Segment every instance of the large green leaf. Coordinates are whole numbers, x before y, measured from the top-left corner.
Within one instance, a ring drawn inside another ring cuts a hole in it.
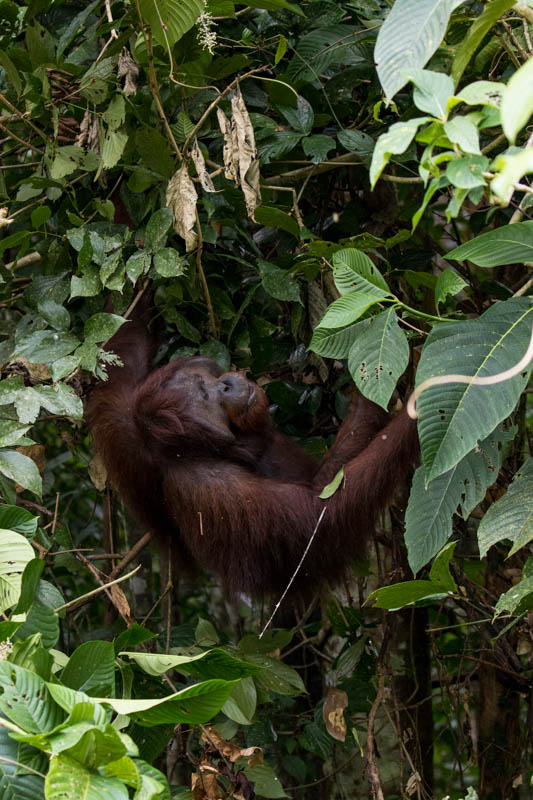
[[[61,680],[68,687],[91,694],[114,694],[115,684],[114,672],[115,668],[115,657],[113,643],[95,640],[83,643],[75,650],[61,674]]]
[[[480,555],[484,556],[490,547],[503,539],[510,539],[513,543],[509,556],[533,540],[533,458],[529,458],[516,474],[506,494],[490,507],[481,522],[478,531],[478,540]]]
[[[30,458],[15,450],[0,450],[0,472],[35,494],[41,498],[42,492],[42,480],[38,469],[34,461]]]
[[[39,800],[44,797],[44,783],[43,778],[36,774],[23,772],[23,766],[27,764],[35,769],[34,751],[28,752],[28,748],[11,738],[8,730],[0,725],[0,797],[4,800]]]
[[[25,537],[20,534],[10,530],[0,529],[0,614],[17,604],[20,595],[22,575],[27,564],[34,559],[35,554],[33,548]]]
[[[399,122],[391,125],[388,131],[380,136],[377,141],[373,152],[369,176],[372,188],[374,186],[386,165],[393,154],[401,154],[406,151],[420,126],[428,121],[428,117],[417,117],[404,122]]]
[[[151,675],[158,676],[172,669],[185,674],[190,674],[202,679],[225,677],[226,681],[242,678],[261,672],[261,668],[256,665],[236,658],[226,651],[219,648],[215,648],[193,656],[188,656],[168,654],[156,654],[125,652],[120,654],[133,660],[146,672]]]
[[[378,76],[388,101],[408,82],[407,70],[414,68],[423,67],[439,46],[443,39],[451,13],[463,0],[396,0],[379,32],[374,53],[374,59],[377,65]]]
[[[361,333],[368,324],[370,320],[364,320],[360,322],[341,329],[330,329],[317,327],[314,332],[309,347],[309,349],[322,356],[335,359],[340,359],[347,358],[351,347]]]
[[[204,9],[204,0],[139,0],[139,6],[143,17],[148,23],[157,42],[166,48],[168,44],[171,48],[192,27]]]
[[[511,77],[507,86],[503,93],[501,109],[502,126],[505,134],[511,143],[514,143],[517,133],[525,126],[533,112],[533,91],[532,87],[533,77],[533,59],[529,58]]]
[[[131,716],[141,725],[146,726],[159,725],[167,723],[177,724],[181,722],[193,725],[205,723],[214,717],[226,701],[233,689],[236,681],[229,681],[213,679],[192,685],[172,695],[163,698],[141,699],[130,700],[126,699],[99,698],[99,702],[109,704],[117,713]]]
[[[454,467],[436,478],[426,487],[424,483],[423,466],[417,470],[414,477],[406,513],[405,543],[407,547],[409,563],[414,575],[432,559],[452,534],[452,517],[459,509],[465,521],[473,509],[484,497],[486,490],[496,479],[502,460],[502,442],[510,436],[499,427],[495,432],[468,454]]]
[[[520,375],[497,385],[481,387],[462,383],[452,383],[431,388],[422,394],[418,401],[420,441],[427,483],[450,469],[512,412],[527,381],[528,369]],[[528,298],[513,298],[505,302],[497,302],[479,318],[463,322],[443,324],[433,329],[424,348],[417,374],[418,385],[431,376],[457,373],[459,368],[462,374],[469,376],[487,377],[509,369],[522,358],[528,346],[533,322],[533,302]]]
[[[11,721],[28,732],[38,734],[50,731],[60,723],[64,716],[62,711],[49,695],[46,684],[36,673],[5,661],[0,661],[0,688],[2,692],[0,699],[0,709]]]
[[[348,367],[357,386],[366,397],[386,409],[393,391],[399,378],[407,366],[409,358],[409,347],[405,335],[399,327],[395,310],[391,307],[370,319],[369,323],[356,339],[350,350],[348,358]]]
[[[487,33],[498,20],[502,14],[514,5],[515,0],[491,0],[485,7],[483,11],[474,21],[467,35],[457,49],[452,62],[452,77],[456,86],[459,81],[465,69],[468,65],[478,47]]]
[[[513,264],[533,260],[533,221],[530,220],[500,227],[483,234],[447,253],[447,259],[460,261],[469,260],[478,266],[491,268],[497,266]]]
[[[375,293],[367,292],[359,292],[353,291],[341,297],[330,305],[320,323],[319,328],[340,328],[351,324],[359,319],[364,312],[373,305],[380,302],[383,298],[383,293],[376,289]]]
[[[82,798],[86,800],[128,800],[129,794],[127,789],[123,782],[109,777],[103,777],[88,770],[76,760],[64,754],[51,758],[49,771],[46,778],[45,787],[46,800],[64,800],[64,798]]]
[[[354,291],[369,292],[373,294],[380,294],[384,297],[390,296],[390,291],[385,280],[377,268],[368,256],[359,250],[352,248],[348,248],[336,252],[333,257],[335,286],[343,294]]]

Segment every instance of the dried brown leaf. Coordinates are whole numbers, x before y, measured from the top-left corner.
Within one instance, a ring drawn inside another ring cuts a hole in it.
[[[225,168],[224,176],[228,179],[238,183],[238,153],[233,144],[232,125],[221,108],[217,107],[217,115],[219,126],[224,137],[223,153],[223,157]]]
[[[327,731],[334,739],[344,742],[346,737],[347,728],[343,713],[344,708],[348,706],[348,698],[346,692],[342,690],[334,688],[330,688],[327,693],[323,708],[323,718]]]
[[[179,169],[169,181],[166,193],[166,202],[173,214],[175,231],[185,240],[187,253],[197,246],[197,235],[195,231],[197,194],[193,182],[188,173],[187,163],[184,161]]]
[[[191,156],[196,168],[197,174],[203,189],[209,192],[213,192],[216,191],[212,180],[208,172],[205,162],[203,154],[196,139],[194,145],[191,151]]]
[[[123,90],[124,94],[129,96],[137,94],[137,80],[139,73],[139,68],[134,60],[128,50],[124,47],[119,55],[117,76],[120,80],[123,76],[125,80]]]
[[[255,209],[261,202],[261,196],[259,182],[260,175],[253,127],[239,87],[231,99],[232,109],[232,130],[236,139],[236,144],[238,152],[239,174],[240,185],[244,195],[249,218],[255,221],[254,216]]]

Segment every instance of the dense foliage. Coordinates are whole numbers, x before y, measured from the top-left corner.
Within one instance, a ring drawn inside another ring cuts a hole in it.
[[[0,795],[8,800],[128,798],[309,797],[530,798],[532,741],[533,467],[526,353],[532,332],[533,154],[530,117],[533,112],[533,3],[510,0],[301,0],[255,0],[137,0],[0,2],[0,229],[0,364],[0,612]],[[374,537],[373,549],[348,586],[326,587],[306,611],[283,607],[261,639],[271,607],[257,603],[225,604],[217,585],[176,577],[165,559],[142,549],[147,540],[107,488],[83,424],[82,397],[114,357],[102,347],[129,315],[135,287],[153,285],[163,333],[159,361],[199,352],[252,373],[268,393],[277,425],[317,455],[324,453],[346,409],[350,383],[385,409],[429,377],[456,374],[485,378],[518,369],[483,387],[458,381],[430,387],[417,400],[422,458],[402,518],[400,499]]]

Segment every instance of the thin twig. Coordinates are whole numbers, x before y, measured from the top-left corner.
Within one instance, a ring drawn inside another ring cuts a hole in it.
[[[54,614],[64,610],[69,611],[74,607],[85,602],[89,599],[99,594],[104,591],[107,592],[112,585],[116,585],[130,578],[140,570],[142,565],[138,565],[135,569],[123,576],[104,584],[85,594],[54,609]]]
[[[298,573],[312,544],[319,527],[326,511],[327,507],[326,504],[320,514],[312,534],[300,560],[284,591],[259,636],[259,639],[261,639],[271,623],[280,606],[288,592]]]

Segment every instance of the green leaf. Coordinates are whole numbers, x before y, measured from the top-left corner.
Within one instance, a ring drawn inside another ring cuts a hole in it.
[[[261,275],[263,289],[270,295],[276,299],[284,301],[300,302],[300,289],[297,281],[291,273],[265,261],[258,259],[258,268]]]
[[[462,75],[482,41],[488,32],[501,16],[506,11],[515,4],[512,0],[491,0],[485,7],[482,12],[473,22],[468,33],[459,46],[452,61],[452,77],[455,85],[457,85]]]
[[[279,41],[275,56],[274,63],[275,67],[282,60],[287,50],[287,41],[285,37],[281,33],[280,36]]]
[[[533,608],[533,576],[527,576],[519,583],[500,596],[495,606],[495,613],[500,614],[506,611],[517,616],[526,612]]]
[[[399,122],[392,125],[387,132],[383,134],[378,138],[373,152],[369,176],[372,188],[374,187],[383,170],[389,161],[392,155],[404,153],[411,143],[419,127],[423,124],[428,121],[428,117],[418,117],[404,122]]]
[[[251,676],[238,681],[232,691],[230,696],[226,701],[221,710],[229,718],[240,725],[250,725],[256,710],[257,700],[257,689]]]
[[[147,21],[157,42],[166,50],[168,46],[172,48],[194,24],[204,9],[203,0],[156,0],[140,0],[139,5],[143,19]]]
[[[275,131],[267,138],[257,143],[258,154],[262,163],[268,164],[271,160],[287,154],[297,145],[304,134],[299,133],[295,133],[288,131]]]
[[[42,496],[42,480],[35,462],[30,458],[14,450],[0,450],[0,472],[9,478],[40,497]]]
[[[153,213],[146,226],[145,237],[145,247],[148,252],[153,253],[161,249],[166,242],[168,232],[173,222],[172,211],[168,208],[162,208]]]
[[[488,170],[489,162],[485,156],[479,156],[473,155],[458,158],[448,162],[445,174],[447,179],[455,186],[462,189],[470,189],[479,186],[486,186],[486,181],[482,173]]]
[[[126,263],[126,273],[132,284],[135,284],[139,277],[147,273],[151,265],[152,255],[144,250],[139,250],[131,256],[128,259]]]
[[[448,100],[453,94],[453,83],[448,75],[430,70],[418,69],[409,69],[407,75],[415,87],[413,94],[413,101],[418,109],[444,121],[447,119],[447,110]]]
[[[0,528],[8,529],[32,538],[37,529],[39,518],[28,511],[18,506],[1,504],[0,507]]]
[[[155,252],[153,258],[154,269],[162,276],[168,278],[181,276],[185,274],[185,270],[187,266],[187,262],[186,258],[182,256],[173,248],[164,247]]]
[[[32,547],[22,535],[13,531],[0,529],[0,613],[4,613],[7,609],[16,605],[19,600],[21,589],[21,581],[22,575],[28,563],[34,559],[34,552]]]
[[[501,104],[501,97],[505,88],[505,84],[497,82],[480,80],[473,82],[462,89],[454,98],[454,103],[463,102],[469,105],[485,105],[499,109]]]
[[[503,456],[503,443],[513,436],[508,434],[499,427],[476,448],[471,451],[450,470],[442,474],[425,486],[423,467],[418,468],[414,476],[405,519],[405,543],[407,548],[409,564],[414,574],[430,561],[445,544],[452,533],[453,515],[460,509],[461,516],[466,520],[477,504],[483,500],[487,488],[496,480]]]
[[[84,328],[85,343],[98,343],[108,341],[119,329],[126,321],[123,317],[110,313],[97,313],[90,317],[86,322]]]
[[[447,253],[447,259],[460,261],[469,260],[478,266],[490,268],[497,266],[533,261],[533,221],[526,221],[500,227],[483,234]]]
[[[256,685],[261,687],[269,691],[273,691],[280,695],[296,696],[306,691],[305,687],[301,678],[297,671],[288,665],[278,659],[263,655],[249,654],[248,659],[253,662],[264,667],[264,671],[255,676]]]
[[[247,5],[252,8],[256,8],[268,10],[275,10],[284,9],[289,10],[300,16],[305,16],[305,14],[297,3],[292,2],[288,2],[285,0],[251,0]]]
[[[0,792],[4,800],[41,800],[44,796],[44,779],[39,776],[24,770],[24,761],[27,756],[27,746],[12,739],[7,729],[0,726]]]
[[[389,400],[399,378],[406,368],[409,360],[409,346],[405,335],[398,325],[398,321],[395,309],[391,307],[370,319],[369,323],[356,339],[350,350],[348,357],[348,367],[356,385],[363,395],[387,410]]]
[[[533,148],[527,148],[516,153],[503,153],[498,155],[495,159],[492,166],[492,170],[498,173],[491,182],[491,189],[503,204],[509,204],[515,189],[515,184],[519,183],[522,177],[526,174],[533,172]]]
[[[88,694],[113,695],[115,688],[115,680],[114,673],[115,661],[114,648],[112,642],[96,641],[82,643],[74,652],[60,675],[63,684],[73,689],[85,692]]]
[[[251,767],[248,763],[248,759],[244,760],[238,762],[246,776],[248,780],[253,782],[254,787],[254,791],[259,797],[266,798],[284,798],[289,796],[284,791],[282,786],[271,766],[265,763]]]
[[[219,648],[213,648],[197,655],[191,656],[139,653],[125,652],[120,654],[134,660],[148,675],[159,676],[172,669],[187,675],[192,675],[201,679],[219,678],[223,675],[226,680],[235,680],[253,675],[262,670],[259,666],[236,658],[226,651]]]
[[[522,374],[502,383],[481,387],[468,384],[454,383],[433,387],[422,394],[417,403],[419,414],[419,433],[427,483],[450,469],[477,444],[478,440],[486,438],[513,410],[527,381],[530,366]],[[465,375],[488,376],[507,370],[522,358],[528,346],[533,320],[533,304],[527,298],[513,298],[507,301],[494,303],[480,318],[462,322],[442,324],[433,328],[423,350],[417,373],[417,385],[430,376],[456,373],[458,363]]]
[[[80,277],[73,275],[71,279],[71,299],[78,296],[87,297],[91,297],[97,295],[102,291],[102,284],[99,275],[99,271],[96,267],[92,266],[85,269],[83,275]]]
[[[479,144],[479,132],[477,127],[468,117],[457,116],[443,124],[446,135],[452,142],[457,144],[465,153],[481,155]]]
[[[0,420],[0,448],[11,447],[17,446],[24,443],[21,440],[29,429],[30,425],[22,425],[19,421],[11,420]]]
[[[533,538],[533,458],[529,458],[514,476],[513,480],[506,493],[490,507],[481,521],[478,530],[478,541],[481,557],[485,556],[490,547],[500,541],[507,539],[512,541],[512,547],[508,555],[510,556],[529,543]]]
[[[330,136],[322,134],[318,134],[305,137],[302,141],[303,152],[310,158],[314,164],[318,164],[326,160],[328,152],[336,147],[335,140]]]
[[[340,328],[351,324],[357,320],[373,305],[383,300],[383,294],[353,291],[347,294],[335,301],[329,306],[320,323],[319,328]]]
[[[406,71],[424,66],[442,42],[451,13],[463,0],[396,0],[379,31],[374,52],[374,59],[377,65],[378,76],[388,101],[408,82]]]
[[[451,542],[441,549],[436,557],[429,574],[430,581],[454,593],[457,591],[457,586],[450,571],[449,564],[454,552],[457,542]]]
[[[402,582],[375,590],[368,595],[367,602],[375,600],[374,608],[381,608],[389,610],[397,610],[406,606],[422,600],[441,600],[448,596],[449,590],[446,588],[428,580],[413,580],[411,581]]]
[[[338,250],[333,256],[334,274],[335,285],[342,295],[353,291],[366,292],[384,297],[390,296],[390,291],[385,280],[378,269],[366,254],[354,248]]]
[[[40,315],[48,325],[57,330],[67,331],[70,327],[70,315],[66,308],[50,299],[45,299],[37,303],[37,309]]]
[[[102,165],[104,169],[109,169],[115,166],[119,161],[121,157],[128,140],[128,135],[125,131],[109,130],[104,137],[101,153]]]
[[[121,781],[108,777],[103,777],[88,770],[76,760],[64,754],[60,754],[51,758],[50,765],[45,782],[45,795],[48,800],[63,800],[70,797],[82,798],[86,800],[128,800],[129,794],[127,788]]]
[[[29,609],[35,598],[40,577],[44,567],[44,561],[38,558],[34,558],[25,565],[21,581],[21,593],[16,607],[13,614],[25,614]]]
[[[375,145],[375,141],[370,135],[362,131],[355,129],[345,129],[337,132],[337,138],[340,143],[345,149],[358,155],[365,161],[370,161]]]
[[[0,686],[3,692],[0,698],[0,708],[7,718],[28,732],[38,734],[46,733],[54,729],[62,720],[64,716],[58,705],[51,699],[45,683],[36,673],[6,661],[0,661]]]
[[[274,228],[279,228],[288,232],[298,239],[300,238],[300,229],[295,219],[288,214],[277,208],[262,205],[255,209],[255,219],[259,224]]]
[[[303,97],[298,95],[296,108],[288,106],[279,106],[278,110],[293,130],[303,134],[308,134],[312,129],[314,121],[314,113],[311,104]]]
[[[343,481],[344,477],[344,467],[342,467],[336,474],[330,483],[327,484],[320,493],[319,496],[320,499],[327,499],[335,494],[335,493],[340,486]]]
[[[440,275],[435,286],[434,294],[436,307],[445,300],[447,296],[453,296],[459,293],[462,289],[468,285],[459,274],[450,268],[446,268]]]
[[[39,206],[31,212],[31,221],[34,228],[38,228],[46,222],[51,216],[51,211],[49,207],[45,205],[41,205],[43,206]]]
[[[193,725],[206,723],[217,714],[231,693],[236,681],[213,680],[201,681],[176,693],[163,698],[140,699],[130,700],[126,699],[100,698],[98,702],[105,703],[118,713],[130,716],[141,725],[146,726],[159,725],[168,723],[176,725],[180,722]]]
[[[18,341],[13,354],[16,358],[26,358],[32,363],[51,363],[56,360],[71,353],[79,345],[79,340],[71,334],[62,332],[60,333],[47,330],[35,332],[23,337]]]
[[[347,357],[353,343],[369,321],[366,320],[342,329],[330,329],[319,327],[314,330],[309,349],[321,356],[340,360]]]

